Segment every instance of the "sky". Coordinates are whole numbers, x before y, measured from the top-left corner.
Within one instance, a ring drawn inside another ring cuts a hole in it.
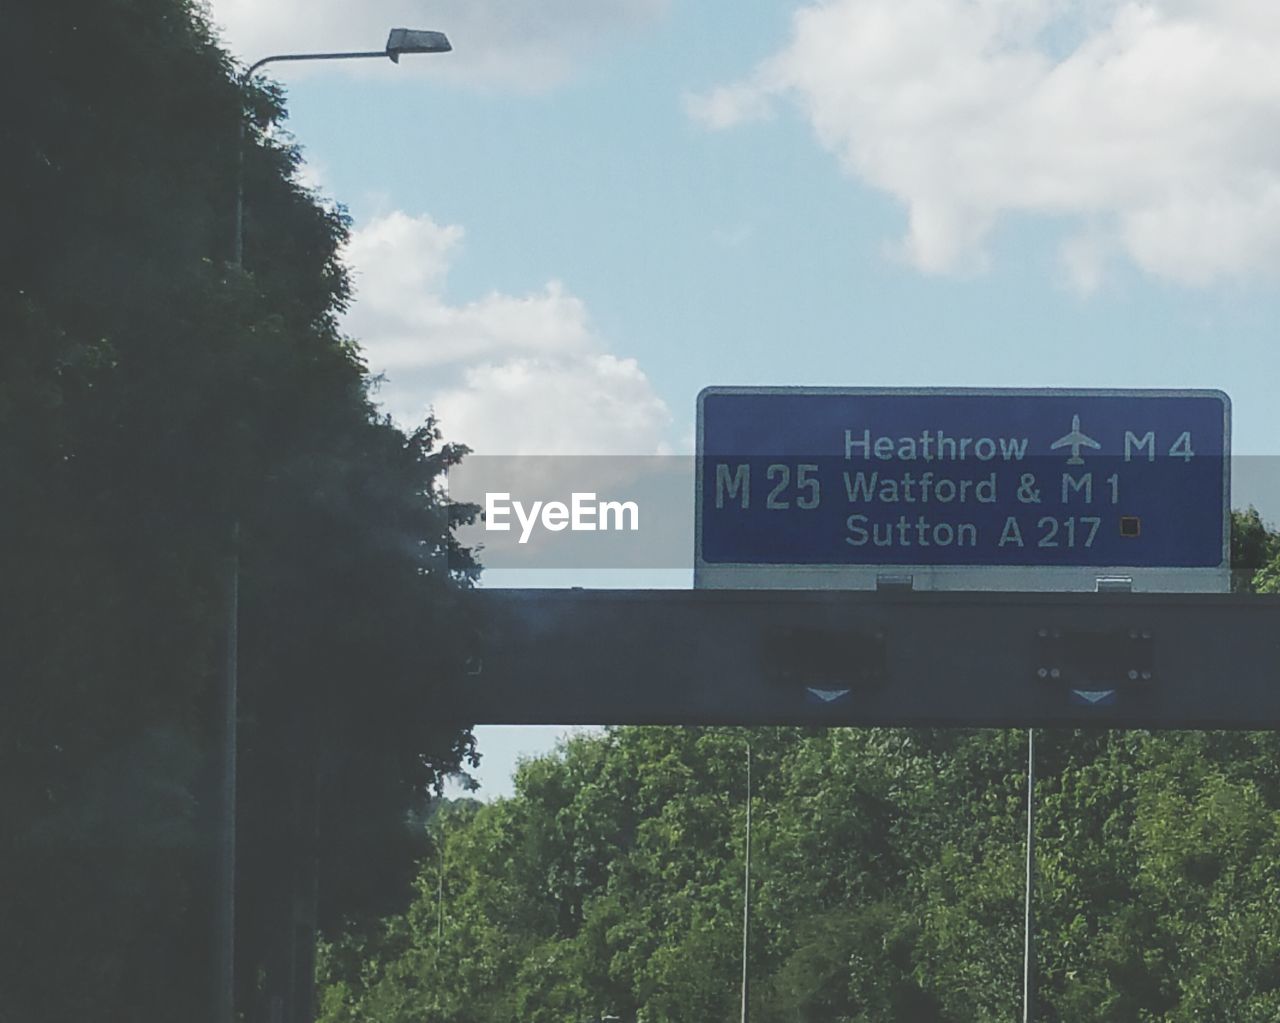
[[[447,437],[484,454],[691,454],[697,391],[708,385],[1219,387],[1232,397],[1235,454],[1277,455],[1280,301],[1280,6],[1269,0],[832,0],[822,3],[565,0],[213,1],[209,11],[230,52],[245,64],[268,54],[381,48],[391,26],[444,30],[455,51],[385,60],[269,65],[263,73],[286,86],[290,131],[305,153],[304,179],[354,218],[348,253],[357,295],[343,327],[363,343],[383,407],[406,425],[434,410]],[[507,794],[516,756],[546,751],[563,729],[480,729],[482,797]],[[1280,520],[1280,502],[1237,489],[1234,503],[1260,502],[1267,517]],[[689,576],[668,574],[649,582],[687,587]],[[607,585],[599,573],[555,584]]]

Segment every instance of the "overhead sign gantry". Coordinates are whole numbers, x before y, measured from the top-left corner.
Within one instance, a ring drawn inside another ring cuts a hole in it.
[[[1220,390],[880,390],[833,388],[709,388],[699,396],[694,590],[482,590],[485,623],[470,685],[460,694],[459,717],[489,723],[668,723],[980,726],[1280,727],[1280,598],[1230,594],[1230,402]]]
[[[1280,597],[1231,594],[879,592],[720,590],[512,590],[479,591],[485,623],[477,672],[458,695],[457,719],[499,724],[777,724],[958,727],[1096,726],[1158,728],[1280,728]]]

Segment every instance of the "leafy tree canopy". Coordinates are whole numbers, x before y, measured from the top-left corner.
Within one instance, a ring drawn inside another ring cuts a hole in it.
[[[472,511],[444,504],[438,477],[463,454],[429,421],[406,433],[377,413],[359,348],[336,325],[351,293],[338,253],[348,230],[345,212],[324,207],[296,180],[297,152],[275,128],[285,117],[282,93],[272,85],[244,87],[197,5],[183,0],[56,0],[5,8],[4,41],[6,222],[0,241],[0,595],[0,871],[0,1019],[199,1019],[209,1003],[210,924],[229,555],[239,549],[240,701],[239,972],[246,1009],[283,975],[281,935],[292,941],[295,893],[316,889],[319,925],[390,911],[406,896],[421,838],[406,822],[441,777],[471,754],[470,735],[449,722],[440,696],[460,667],[474,561],[452,538],[452,525]],[[246,269],[228,265],[240,120],[245,119]]]

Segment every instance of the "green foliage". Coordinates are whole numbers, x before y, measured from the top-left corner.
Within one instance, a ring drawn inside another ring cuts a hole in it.
[[[60,0],[5,8],[6,220],[0,250],[0,566],[0,872],[0,1019],[201,1019],[210,1001],[210,922],[228,558],[234,522],[239,524],[240,605],[239,970],[242,1006],[251,1009],[288,970],[280,948],[294,937],[295,898],[317,888],[319,925],[382,915],[404,904],[423,843],[407,817],[470,751],[470,736],[451,725],[440,695],[462,664],[467,588],[477,568],[450,530],[474,510],[444,505],[437,480],[466,450],[445,444],[431,421],[408,435],[377,415],[357,345],[336,330],[350,291],[337,254],[348,229],[344,213],[321,208],[293,176],[298,153],[266,133],[285,116],[277,88],[242,89],[196,4],[183,0]],[[247,108],[245,271],[228,266],[239,123]]]
[[[432,826],[437,853],[423,861],[416,901],[407,912],[327,945],[321,968],[322,1019],[507,1023],[529,1020],[727,1021],[739,1019],[746,741],[753,750],[752,1019],[772,1023],[844,1021],[1005,1021],[1020,1013],[1026,733],[984,731],[619,728],[567,740],[556,754],[524,763],[511,800],[450,803]],[[1037,1018],[1050,1021],[1274,1020],[1280,1000],[1280,886],[1274,867],[1280,846],[1280,741],[1268,733],[1040,732],[1037,747]]]
[[[1230,546],[1233,590],[1248,592],[1276,592],[1280,573],[1280,536],[1263,522],[1257,509],[1252,506],[1243,511],[1233,511],[1232,517]]]

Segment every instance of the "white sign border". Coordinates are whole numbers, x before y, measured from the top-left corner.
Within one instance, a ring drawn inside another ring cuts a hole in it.
[[[1029,388],[777,386],[743,386],[715,385],[702,388],[697,397],[695,466],[694,589],[874,590],[894,584],[920,591],[1090,592],[1106,588],[1105,580],[1128,581],[1132,591],[1178,593],[1230,592],[1231,399],[1224,390],[1209,388],[1173,389],[1145,388]],[[831,395],[855,397],[877,396],[1088,397],[1144,398],[1215,398],[1223,404],[1223,517],[1222,560],[1217,567],[1083,566],[1025,566],[969,565],[960,566],[707,563],[703,558],[704,399],[712,395],[770,395]]]

